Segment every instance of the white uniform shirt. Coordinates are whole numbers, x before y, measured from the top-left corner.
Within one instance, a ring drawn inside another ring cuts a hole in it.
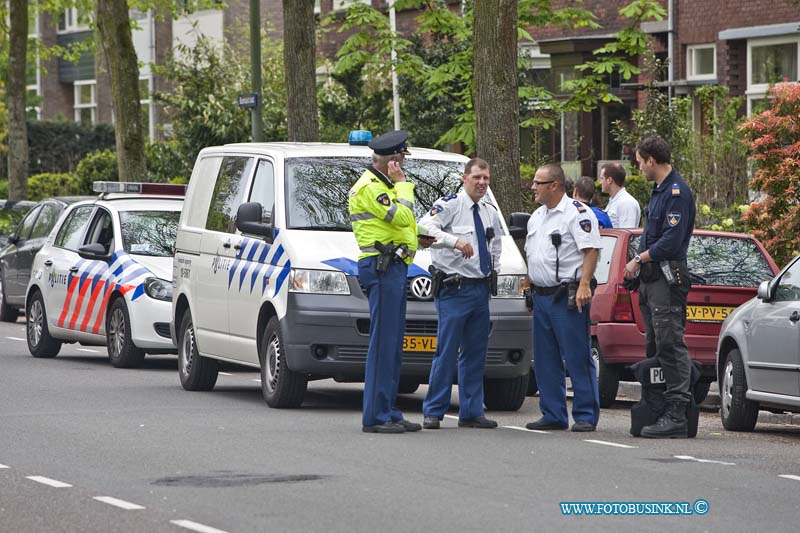
[[[639,227],[641,215],[641,209],[637,200],[623,187],[613,198],[610,198],[606,208],[606,212],[611,220],[612,228],[635,228]]]
[[[590,208],[584,204],[570,198],[565,194],[559,203],[552,210],[543,205],[534,211],[528,222],[525,248],[527,256],[529,276],[536,287],[551,287],[566,281],[580,281],[584,256],[582,250],[589,248],[601,249],[601,242],[598,223],[596,217]],[[561,243],[558,248],[558,279],[556,279],[556,249],[550,236],[558,232],[561,236]]]
[[[436,242],[431,247],[432,264],[448,274],[458,274],[471,278],[481,278],[486,276],[481,272],[477,236],[473,215],[473,201],[463,189],[457,194],[444,197],[436,201],[430,211],[417,222],[427,234],[435,238]],[[501,236],[503,232],[497,209],[484,197],[478,203],[480,217],[486,233],[490,227],[494,229],[494,238],[488,241],[490,257],[495,269],[499,271],[501,250]],[[474,252],[472,258],[466,259],[459,250],[455,249],[455,244],[460,239],[470,243]]]

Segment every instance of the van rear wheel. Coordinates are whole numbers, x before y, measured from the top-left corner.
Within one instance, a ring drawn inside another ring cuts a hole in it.
[[[261,368],[261,383],[263,397],[269,406],[275,408],[288,408],[299,407],[302,403],[307,386],[307,379],[305,375],[291,371],[286,363],[284,345],[278,317],[271,317],[263,334],[259,355]]]

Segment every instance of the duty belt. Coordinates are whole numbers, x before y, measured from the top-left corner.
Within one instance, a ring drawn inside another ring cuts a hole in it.
[[[554,294],[563,286],[559,285],[548,287],[534,286],[532,286],[532,291],[535,295],[546,296]]]
[[[491,282],[491,277],[485,277],[475,278],[465,277],[458,274],[450,274],[444,273],[443,285],[460,284],[485,284]]]

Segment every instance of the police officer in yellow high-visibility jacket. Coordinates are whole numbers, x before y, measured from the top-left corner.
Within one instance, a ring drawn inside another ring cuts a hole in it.
[[[402,169],[405,155],[409,154],[406,144],[408,136],[404,131],[392,131],[372,140],[368,145],[373,151],[373,163],[352,187],[349,196],[349,209],[352,226],[360,251],[358,264],[360,281],[368,296],[370,312],[370,338],[365,371],[365,385],[363,403],[363,431],[373,433],[401,433],[421,430],[421,425],[407,421],[395,405],[401,368],[403,336],[405,327],[407,272],[417,246],[417,229],[413,211],[414,201],[414,185],[407,181]]]

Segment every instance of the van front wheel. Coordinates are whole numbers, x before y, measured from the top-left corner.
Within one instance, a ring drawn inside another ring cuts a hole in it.
[[[299,407],[302,403],[307,386],[307,380],[306,376],[290,370],[286,363],[284,345],[278,317],[271,317],[263,334],[259,356],[261,368],[261,383],[263,397],[269,406],[275,408],[286,408]]]

